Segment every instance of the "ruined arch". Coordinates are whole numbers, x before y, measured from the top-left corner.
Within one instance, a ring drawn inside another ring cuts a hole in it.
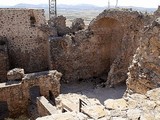
[[[110,68],[111,65],[116,58],[119,53],[120,55],[121,48],[121,44],[124,34],[124,29],[120,21],[117,20],[113,18],[109,17],[104,17],[97,20],[90,24],[89,29],[93,32],[94,36],[97,40],[97,43],[101,44],[101,48],[97,50],[104,56],[100,62],[101,62],[105,60],[105,63],[108,65],[104,66],[107,68],[107,72],[109,72]]]
[[[138,46],[138,41],[140,36],[140,32],[139,31],[143,28],[144,24],[144,16],[140,13],[139,12],[126,9],[123,9],[123,13],[122,11],[118,9],[114,10],[115,9],[111,9],[109,10],[105,10],[100,14],[90,23],[89,28],[91,30],[92,30],[95,36],[101,36],[100,39],[112,38],[110,45],[110,55],[106,55],[110,57],[110,63],[108,66],[107,75],[108,73],[107,81],[106,83],[112,86],[121,82],[122,82],[126,81],[127,77],[128,67],[132,60],[132,58]],[[111,35],[111,37],[106,37],[107,33]]]

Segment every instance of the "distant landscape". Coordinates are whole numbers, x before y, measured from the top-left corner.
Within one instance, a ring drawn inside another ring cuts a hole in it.
[[[104,10],[108,8],[106,7],[100,7],[88,4],[71,5],[59,4],[57,7],[58,15],[62,15],[66,17],[67,19],[67,25],[69,26],[73,20],[73,19],[78,18],[82,18],[86,21],[85,22],[87,26],[90,22],[91,21],[100,13]],[[48,18],[48,5],[46,4],[32,5],[34,4],[25,4],[21,3],[23,4],[18,4],[14,6],[0,6],[2,8],[29,8],[44,9],[45,11],[45,15],[47,20]],[[151,13],[155,11],[157,9],[155,8],[145,8],[139,7],[127,6],[123,7],[125,6],[120,6],[120,8],[133,8],[131,9],[136,10],[138,11]],[[114,8],[113,6],[110,8]]]

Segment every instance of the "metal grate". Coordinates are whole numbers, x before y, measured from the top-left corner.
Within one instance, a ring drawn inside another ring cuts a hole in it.
[[[49,0],[49,17],[50,19],[57,16],[57,0]]]

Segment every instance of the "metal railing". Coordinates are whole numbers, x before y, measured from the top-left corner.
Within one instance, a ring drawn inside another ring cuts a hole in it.
[[[81,108],[84,106],[87,106],[87,103],[80,99],[79,100],[79,112],[82,112]]]

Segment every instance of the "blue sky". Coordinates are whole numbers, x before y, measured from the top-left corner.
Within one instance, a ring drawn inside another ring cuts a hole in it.
[[[124,6],[131,6],[146,7],[150,7],[150,8],[152,7],[157,8],[158,5],[160,5],[160,0],[119,0],[119,4],[117,5]],[[91,4],[99,6],[107,6],[108,2],[108,0],[57,0],[58,4],[73,4],[71,5],[80,4]],[[13,5],[21,3],[36,4],[47,4],[48,2],[48,0],[0,0],[0,4],[1,6],[4,5]],[[110,0],[111,5],[115,5],[116,0]]]

